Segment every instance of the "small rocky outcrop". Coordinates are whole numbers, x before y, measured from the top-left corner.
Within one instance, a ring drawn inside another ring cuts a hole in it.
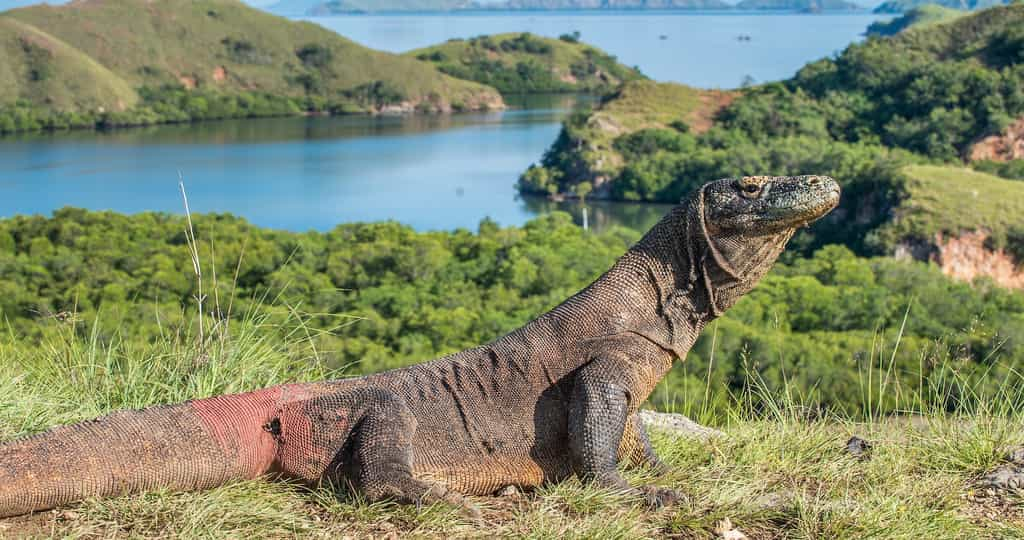
[[[724,433],[718,430],[701,425],[680,414],[672,413],[665,413],[647,410],[642,410],[638,413],[645,426],[675,434],[679,436],[704,440],[714,437],[725,437]]]
[[[1024,490],[1024,447],[1020,447],[1009,452],[1004,459],[1004,463],[981,478],[978,483],[979,487],[998,491],[1015,490]]]
[[[970,282],[979,277],[988,277],[1001,286],[1009,288],[1024,288],[1024,270],[1011,254],[1001,248],[993,249],[989,244],[990,232],[983,230],[961,232],[959,235],[936,233],[932,242],[905,242],[897,245],[894,253],[895,257],[935,262],[946,276],[962,281]]]
[[[973,144],[969,150],[968,157],[970,161],[990,160],[1003,162],[1015,159],[1024,159],[1024,117],[1021,117],[999,134],[985,137]]]

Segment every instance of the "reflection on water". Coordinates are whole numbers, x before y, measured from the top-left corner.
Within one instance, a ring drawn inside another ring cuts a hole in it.
[[[646,231],[665,215],[674,206],[669,204],[643,204],[620,202],[587,200],[585,204],[575,201],[554,202],[542,197],[530,197],[520,199],[525,208],[533,214],[549,213],[556,210],[571,214],[574,222],[582,226],[584,222],[584,209],[586,209],[587,224],[591,230],[602,232],[613,226],[620,226],[642,231]]]
[[[505,111],[436,116],[320,117],[241,120],[94,132],[25,135],[0,139],[0,215],[48,213],[65,205],[130,213],[153,210],[181,213],[177,184],[178,170],[184,176],[194,212],[231,212],[262,226],[293,230],[327,230],[342,222],[396,220],[421,230],[474,229],[486,216],[504,225],[518,225],[539,214],[560,208],[581,218],[580,209],[572,204],[518,198],[513,186],[518,175],[541,156],[558,134],[561,120],[583,99],[570,96],[549,96],[508,100],[515,108]],[[614,223],[643,228],[663,210],[645,205],[590,203],[592,228],[602,229]]]
[[[378,116],[358,115],[334,117],[319,116],[223,120],[188,124],[169,124],[98,131],[81,130],[51,133],[30,133],[0,136],[0,144],[15,142],[44,142],[58,144],[85,142],[92,144],[217,144],[270,143],[300,140],[313,141],[317,140],[385,136],[411,135],[455,129],[493,125],[557,124],[574,108],[595,101],[594,97],[566,94],[546,94],[542,95],[512,95],[504,97],[509,109],[502,111],[487,111],[458,114],[408,115],[384,115]]]

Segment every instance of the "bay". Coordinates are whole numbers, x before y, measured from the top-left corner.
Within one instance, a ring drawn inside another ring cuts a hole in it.
[[[129,213],[151,210],[182,213],[177,184],[179,171],[184,178],[193,212],[233,212],[261,226],[291,230],[327,230],[343,222],[396,220],[422,230],[474,229],[486,217],[505,225],[519,225],[536,216],[556,209],[570,212],[578,223],[583,221],[583,207],[575,202],[559,203],[517,195],[513,186],[519,174],[542,156],[558,134],[561,121],[583,99],[567,95],[507,99],[512,108],[508,111],[435,116],[321,117],[239,120],[92,132],[18,135],[0,138],[0,218],[20,214],[48,214],[64,205]],[[703,87],[735,86],[747,75],[759,80],[788,77],[806,61],[825,56],[851,42],[875,15],[791,15],[644,13],[396,15],[314,18],[319,23],[378,49],[402,50],[459,37],[495,32],[530,31],[551,36],[580,29],[584,40],[595,43],[657,79],[680,81]],[[588,223],[597,229],[618,225],[646,229],[664,213],[667,206],[587,201]],[[735,40],[739,34],[751,35],[750,43]]]
[[[873,21],[893,16],[866,13],[795,14],[788,13],[660,11],[583,11],[566,12],[500,12],[496,13],[351,15],[305,18],[372,48],[400,53],[457,38],[464,39],[484,34],[528,32],[549,37],[579,31],[583,41],[603,49],[627,65],[638,66],[645,75],[659,81],[673,81],[703,88],[735,88],[746,82],[766,82],[790,77],[807,62],[828,56],[861,39],[866,27]]]

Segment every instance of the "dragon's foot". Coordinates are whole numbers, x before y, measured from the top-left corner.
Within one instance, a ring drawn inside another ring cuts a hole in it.
[[[681,492],[675,489],[658,486],[642,486],[638,489],[644,501],[649,508],[654,509],[675,505],[677,503],[686,499],[686,496]]]
[[[437,503],[444,503],[459,509],[462,515],[474,521],[479,521],[482,516],[480,508],[470,501],[466,497],[439,484],[432,484],[428,490],[419,498],[418,505],[429,505]]]

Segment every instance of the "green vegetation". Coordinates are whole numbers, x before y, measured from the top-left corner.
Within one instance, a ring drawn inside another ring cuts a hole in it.
[[[390,107],[404,110],[441,111],[501,106],[500,96],[492,89],[467,81],[455,80],[416,60],[367,49],[313,23],[287,21],[231,0],[145,2],[141,0],[114,0],[53,6],[41,5],[0,13],[0,45],[5,53],[0,61],[0,131],[176,122],[213,118],[295,114],[305,111],[371,112]]]
[[[1006,448],[1024,443],[1024,388],[1014,367],[1024,357],[1024,295],[988,285],[956,284],[925,264],[855,257],[847,248],[834,246],[781,266],[723,319],[709,327],[692,353],[654,393],[653,403],[721,426],[728,438],[696,442],[656,433],[654,444],[675,470],[657,481],[687,492],[690,500],[673,509],[649,513],[628,498],[570,481],[515,498],[480,498],[486,531],[445,505],[422,508],[367,503],[347,493],[254,481],[238,482],[200,494],[157,493],[88,502],[73,509],[0,523],[2,533],[32,536],[263,537],[362,535],[445,535],[609,537],[709,536],[726,521],[752,537],[1005,537],[1024,532],[1017,498],[972,492],[972,482],[995,465]],[[271,231],[222,214],[195,217],[203,275],[203,340],[195,309],[199,292],[188,253],[184,219],[157,214],[123,215],[64,209],[51,218],[19,217],[0,220],[0,302],[5,327],[0,342],[0,438],[10,438],[127,407],[139,407],[295,381],[359,374],[415,362],[496,337],[546,309],[595,277],[638,235],[626,229],[588,235],[559,213],[505,230],[485,220],[478,232],[418,233],[394,223],[343,225],[326,234]],[[844,453],[843,444],[853,434],[875,442],[872,460],[860,461]],[[652,481],[649,472],[629,473],[632,481]]]
[[[460,79],[469,80],[495,87],[502,93],[607,92],[617,87],[623,82],[644,78],[637,70],[618,63],[615,58],[594,47],[580,43],[578,34],[568,34],[559,39],[546,38],[526,33],[474,37],[468,40],[455,39],[439,45],[412,51],[405,55],[431,63],[444,73]]]
[[[972,167],[977,170],[1005,178],[1017,180],[1024,180],[1024,159],[1017,159],[1003,162],[987,160],[973,162]]]
[[[911,27],[921,27],[942,22],[946,22],[966,14],[966,12],[953,8],[940,6],[935,4],[925,4],[911,8],[900,16],[887,21],[877,21],[870,24],[865,32],[869,36],[891,36],[899,33]]]
[[[569,117],[559,137],[537,165],[525,172],[519,184],[524,192],[573,193],[575,184],[586,181],[595,187],[593,197],[633,200],[673,202],[706,179],[747,174],[828,174],[844,184],[842,209],[797,237],[797,248],[808,250],[829,243],[844,243],[860,254],[890,253],[897,239],[876,229],[890,220],[892,208],[914,206],[914,191],[907,188],[906,165],[930,162],[962,166],[961,158],[979,137],[998,132],[1024,113],[1024,3],[981,11],[949,22],[908,30],[896,36],[852,45],[837,57],[808,64],[791,80],[747,89],[717,112],[711,129],[695,134],[689,119],[652,98],[632,99],[629,87],[588,113]],[[624,121],[619,99],[632,102],[627,109],[648,108],[664,112],[664,119],[653,126]],[[673,115],[688,126],[668,122]],[[1005,169],[982,165],[998,173]]]
[[[555,214],[519,228],[502,229],[485,220],[478,232],[420,233],[393,223],[343,225],[328,233],[291,233],[261,229],[226,215],[203,216],[195,221],[205,266],[204,312],[214,316],[207,326],[233,325],[256,316],[272,327],[282,319],[301,317],[312,348],[323,365],[349,375],[374,372],[432,358],[494,339],[558,303],[607,269],[638,235],[624,228],[591,235],[574,226],[566,214]],[[783,265],[704,336],[656,395],[655,404],[705,409],[712,418],[727,411],[728,393],[719,393],[705,404],[704,379],[738,394],[744,390],[748,374],[756,374],[773,393],[787,383],[816,407],[855,416],[861,414],[860,378],[885,376],[903,387],[948,380],[951,375],[928,359],[954,356],[959,362],[956,375],[990,392],[1009,376],[1008,366],[1024,360],[1024,349],[1014,339],[1024,333],[1024,295],[983,283],[976,287],[951,281],[925,264],[858,258],[846,247],[831,246]],[[0,221],[0,307],[8,334],[19,343],[41,345],[73,324],[75,332],[103,343],[146,347],[195,330],[183,308],[199,296],[181,219],[160,214],[122,215],[65,209],[50,217],[16,217]],[[898,394],[886,395],[877,413],[895,411]]]
[[[905,184],[908,196],[894,211],[898,218],[887,224],[879,231],[880,235],[895,238],[928,241],[936,232],[955,233],[983,228],[989,231],[992,247],[1006,247],[1009,241],[1012,252],[1024,254],[1024,238],[1018,237],[1018,231],[1021,225],[1020,216],[1024,214],[1024,183],[1000,178],[969,169],[923,165],[908,166],[903,171],[909,181]]]
[[[1005,0],[891,0],[887,0],[874,8],[873,13],[902,13],[910,11],[915,8],[927,5],[934,5],[954,9],[965,10],[978,10],[1010,3]]]

